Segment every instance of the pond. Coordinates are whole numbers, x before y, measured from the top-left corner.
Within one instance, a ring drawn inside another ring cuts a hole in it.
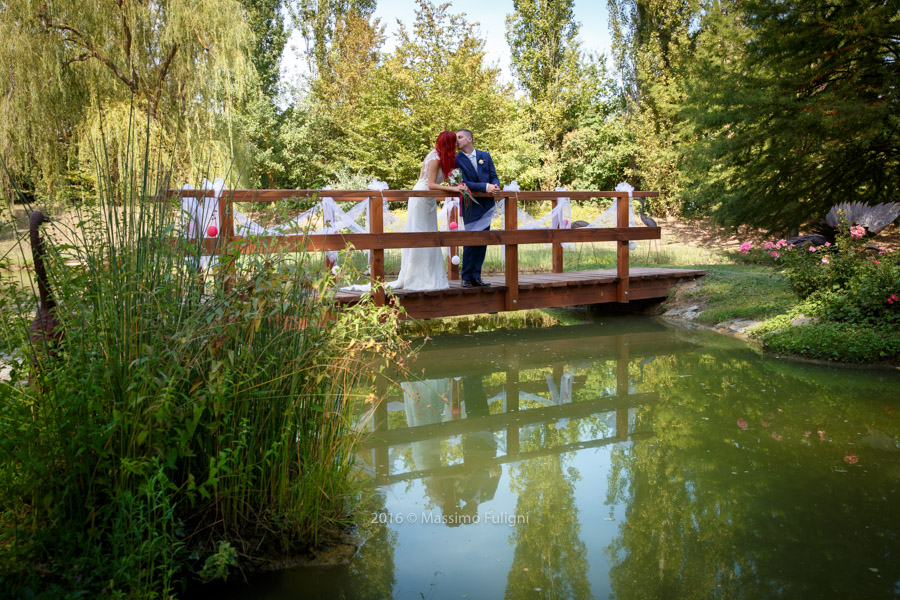
[[[359,533],[366,541],[349,565],[327,568],[299,568],[252,578],[249,587],[233,586],[222,597],[267,599],[308,598],[579,598],[825,597],[886,598],[900,595],[900,375],[893,371],[830,368],[765,357],[742,342],[710,332],[677,328],[650,317],[614,316],[574,324],[433,335],[416,355],[410,370],[416,375],[396,383],[365,425],[370,432],[361,458],[374,493]]]

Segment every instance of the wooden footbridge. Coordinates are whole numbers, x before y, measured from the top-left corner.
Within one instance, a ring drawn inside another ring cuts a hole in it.
[[[371,297],[379,305],[394,297],[412,318],[432,318],[482,313],[603,303],[626,303],[633,300],[665,298],[677,282],[705,275],[705,271],[661,268],[629,268],[629,241],[661,239],[660,227],[628,227],[629,193],[612,191],[499,192],[493,198],[505,201],[503,229],[486,231],[461,231],[394,233],[384,231],[383,208],[386,202],[400,202],[423,195],[421,191],[403,190],[223,190],[218,197],[218,236],[204,239],[207,253],[227,258],[239,254],[312,251],[369,250]],[[314,197],[329,196],[339,202],[368,202],[369,233],[312,234],[244,237],[234,234],[234,203],[270,203]],[[459,267],[448,262],[449,289],[428,291],[385,290],[384,254],[386,249],[448,247],[452,256],[458,256],[459,247],[500,245],[504,247],[504,274],[483,277],[492,286],[463,288],[459,280]],[[617,201],[617,226],[605,228],[518,229],[518,207],[520,203],[550,201],[555,205],[562,194],[573,201],[614,197]],[[615,268],[583,271],[564,271],[562,243],[616,242],[617,256]],[[519,272],[519,245],[551,244],[552,262],[549,273],[523,274]],[[217,196],[213,190],[170,190],[169,196],[198,198]],[[364,292],[339,291],[336,298],[340,304],[349,305],[362,301]],[[657,197],[656,191],[633,191],[631,197]],[[454,192],[430,192],[439,197],[454,197]],[[457,221],[455,208],[450,220]],[[325,269],[333,266],[325,259]]]

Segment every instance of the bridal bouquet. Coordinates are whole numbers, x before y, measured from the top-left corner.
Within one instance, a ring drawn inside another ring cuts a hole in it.
[[[481,203],[474,198],[466,185],[463,181],[461,172],[459,168],[455,168],[448,174],[447,178],[449,185],[458,186],[462,186],[462,194],[464,205],[467,209],[471,204],[473,202],[481,207]]]

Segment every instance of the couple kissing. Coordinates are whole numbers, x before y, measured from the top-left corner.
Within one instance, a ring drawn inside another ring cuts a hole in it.
[[[494,199],[490,197],[472,200],[468,192],[495,194],[500,191],[499,180],[490,153],[474,149],[473,133],[467,129],[461,129],[456,132],[444,131],[439,134],[435,146],[424,159],[418,180],[412,190],[457,191],[465,200],[462,204],[462,217],[467,231],[489,230],[494,211]],[[411,290],[445,289],[449,287],[442,249],[438,247],[402,249],[399,280],[386,285]],[[437,232],[437,203],[435,197],[415,197],[409,199],[406,232]],[[486,246],[465,246],[463,251],[461,277],[463,287],[489,286],[482,280],[481,271],[486,252]]]

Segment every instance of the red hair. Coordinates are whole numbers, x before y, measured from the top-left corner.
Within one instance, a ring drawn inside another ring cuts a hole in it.
[[[435,148],[437,152],[445,179],[449,176],[450,172],[455,168],[455,159],[457,138],[454,132],[445,130],[441,132],[437,138]]]

